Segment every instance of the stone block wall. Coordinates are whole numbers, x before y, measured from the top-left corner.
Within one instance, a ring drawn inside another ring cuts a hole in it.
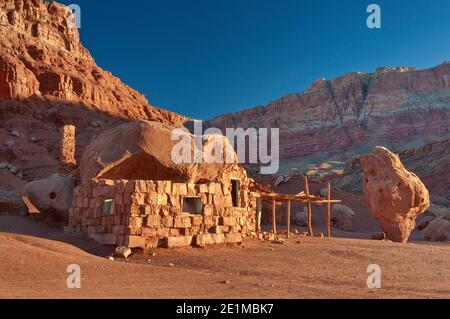
[[[88,233],[90,237],[103,244],[112,245],[124,245],[131,248],[138,247],[146,249],[158,247],[174,247],[192,245],[204,246],[210,244],[236,243],[241,242],[243,237],[256,235],[256,199],[260,194],[249,192],[245,186],[241,188],[241,200],[240,207],[233,207],[230,183],[212,182],[202,184],[174,183],[170,181],[116,180],[97,180],[88,185],[81,185],[76,188],[70,213],[69,230],[74,231],[83,231]],[[203,205],[202,214],[188,214],[182,212],[182,203],[183,197],[200,197]],[[111,207],[108,213],[104,211],[104,201],[111,199]]]

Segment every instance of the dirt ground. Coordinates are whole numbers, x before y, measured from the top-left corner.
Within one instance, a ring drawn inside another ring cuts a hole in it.
[[[450,298],[450,244],[409,243],[405,245],[387,242],[353,239],[335,238],[331,239],[296,237],[290,239],[283,245],[255,240],[246,240],[243,246],[176,249],[172,250],[158,249],[153,251],[156,256],[136,254],[128,261],[111,261],[106,258],[113,248],[100,246],[89,240],[66,235],[59,230],[51,229],[28,218],[0,215],[0,298],[7,298],[225,298]],[[366,280],[369,275],[366,271],[369,264],[378,264],[381,268],[382,288],[373,290],[367,288]],[[69,275],[66,271],[69,264],[78,264],[81,268],[81,289],[67,289],[66,280]]]

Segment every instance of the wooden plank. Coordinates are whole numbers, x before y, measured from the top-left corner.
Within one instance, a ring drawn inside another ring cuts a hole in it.
[[[291,202],[292,201],[288,200],[287,205],[287,236],[288,240],[290,236],[290,229],[291,213]]]
[[[272,203],[273,200],[289,200],[293,202],[300,202],[305,203],[310,202],[313,204],[335,203],[340,203],[343,201],[341,200],[337,200],[317,199],[302,199],[286,197],[287,198],[281,197],[261,197],[261,200],[268,203]],[[277,206],[281,206],[281,204],[277,202]]]
[[[314,200],[310,202],[313,204],[317,204],[321,203],[319,204],[326,203],[340,203],[343,201],[341,200],[324,200],[314,201]]]
[[[24,196],[23,195],[22,200],[26,207],[28,211],[28,214],[39,214],[40,212],[31,202],[28,197]]]
[[[331,238],[331,204],[329,201],[327,204],[327,215],[326,219],[327,227],[327,237],[330,238]],[[330,200],[331,198],[331,182],[329,182],[327,188],[327,199]]]
[[[272,220],[273,232],[275,236],[277,234],[276,225],[276,202],[274,199],[272,202]]]
[[[312,227],[312,209],[311,202],[309,201],[307,202],[308,212],[308,235],[312,237],[314,235]],[[304,175],[305,191],[308,197],[310,195],[309,190],[308,178],[305,176]]]

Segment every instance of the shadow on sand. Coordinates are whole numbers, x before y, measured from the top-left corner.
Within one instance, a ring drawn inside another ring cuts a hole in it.
[[[0,215],[0,232],[34,237],[61,242],[74,246],[90,254],[100,257],[105,257],[111,255],[115,248],[114,246],[108,246],[99,244],[92,240],[85,234],[65,234],[62,227],[51,227],[44,223],[33,219],[32,217],[24,216],[4,215]]]

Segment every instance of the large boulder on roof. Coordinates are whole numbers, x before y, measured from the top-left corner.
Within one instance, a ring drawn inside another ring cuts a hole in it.
[[[196,183],[205,180],[216,180],[228,168],[237,164],[237,157],[225,136],[221,135],[207,135],[196,139],[201,143],[203,153],[197,151],[197,154],[210,154],[207,163],[202,156],[203,162],[194,161],[195,136],[189,133],[187,129],[177,129],[161,123],[144,121],[126,123],[102,133],[85,149],[80,162],[80,173],[82,183],[89,183],[93,178],[118,179],[170,180],[178,182]],[[226,161],[226,149],[230,160]],[[219,154],[222,145],[223,155]],[[187,142],[181,145],[182,141]]]

